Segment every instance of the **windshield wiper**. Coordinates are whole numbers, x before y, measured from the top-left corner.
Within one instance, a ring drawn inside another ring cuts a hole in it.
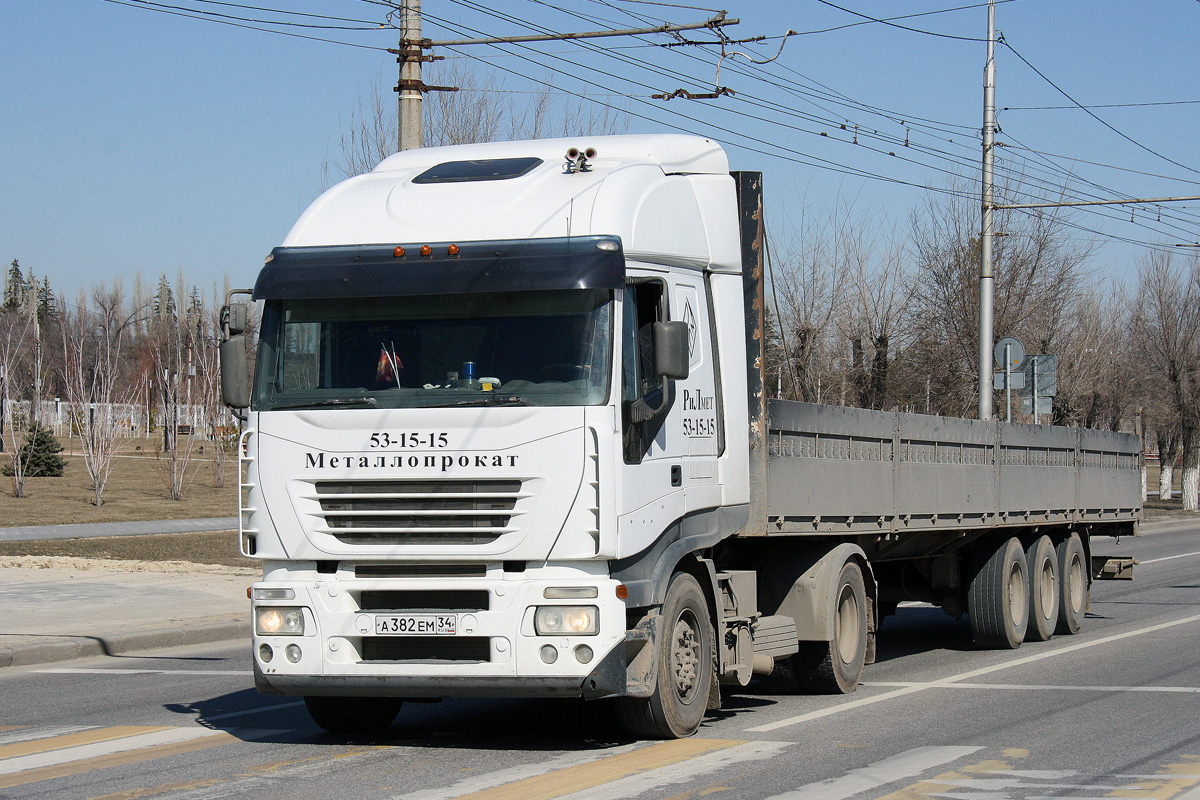
[[[368,396],[353,398],[337,398],[272,406],[271,410],[290,410],[337,406],[366,406],[374,408],[380,408],[380,404],[374,397]]]
[[[530,406],[531,404],[526,400],[517,396],[504,396],[488,395],[481,397],[471,398],[449,403],[435,405],[419,406],[423,408],[447,408],[463,406]]]

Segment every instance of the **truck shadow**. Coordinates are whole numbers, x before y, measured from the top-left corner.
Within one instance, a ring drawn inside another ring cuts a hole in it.
[[[966,651],[975,649],[966,616],[956,619],[948,615],[938,607],[903,607],[894,614],[885,618],[877,633],[876,663],[897,659],[918,653],[926,653],[939,650]]]

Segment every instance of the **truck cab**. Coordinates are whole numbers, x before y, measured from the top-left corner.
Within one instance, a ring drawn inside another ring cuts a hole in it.
[[[306,695],[318,721],[337,726],[361,698],[485,695],[627,696],[627,666],[640,646],[626,633],[665,599],[666,583],[682,556],[718,542],[745,524],[748,499],[744,324],[742,315],[741,248],[733,180],[722,148],[705,138],[666,135],[508,143],[405,151],[320,196],[266,261],[251,295],[263,303],[255,377],[243,445],[241,549],[263,562],[263,580],[253,586],[255,675],[261,690]],[[703,713],[711,679],[685,690]]]

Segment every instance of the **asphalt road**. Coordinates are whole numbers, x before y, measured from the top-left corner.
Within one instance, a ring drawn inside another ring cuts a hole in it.
[[[879,656],[855,694],[834,697],[768,696],[745,691],[727,695],[725,708],[709,717],[696,738],[676,742],[636,743],[623,738],[600,703],[460,700],[406,705],[388,737],[350,740],[318,731],[295,698],[258,696],[253,690],[245,647],[212,647],[74,662],[49,668],[9,669],[0,674],[0,798],[200,799],[234,797],[298,800],[339,797],[498,800],[656,798],[765,798],[795,800],[962,798],[973,800],[1124,797],[1196,800],[1200,793],[1200,528],[1192,525],[1121,541],[1098,540],[1097,551],[1129,553],[1141,559],[1136,581],[1097,583],[1083,633],[1004,652],[971,650],[966,626],[931,608],[905,608],[881,630]]]

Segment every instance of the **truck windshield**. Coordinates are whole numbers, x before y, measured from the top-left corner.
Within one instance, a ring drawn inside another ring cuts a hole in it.
[[[595,405],[607,400],[612,346],[612,294],[610,290],[565,290],[331,299],[288,299],[267,301],[264,312],[255,386],[255,410],[332,406],[393,408],[504,404],[553,405]]]

